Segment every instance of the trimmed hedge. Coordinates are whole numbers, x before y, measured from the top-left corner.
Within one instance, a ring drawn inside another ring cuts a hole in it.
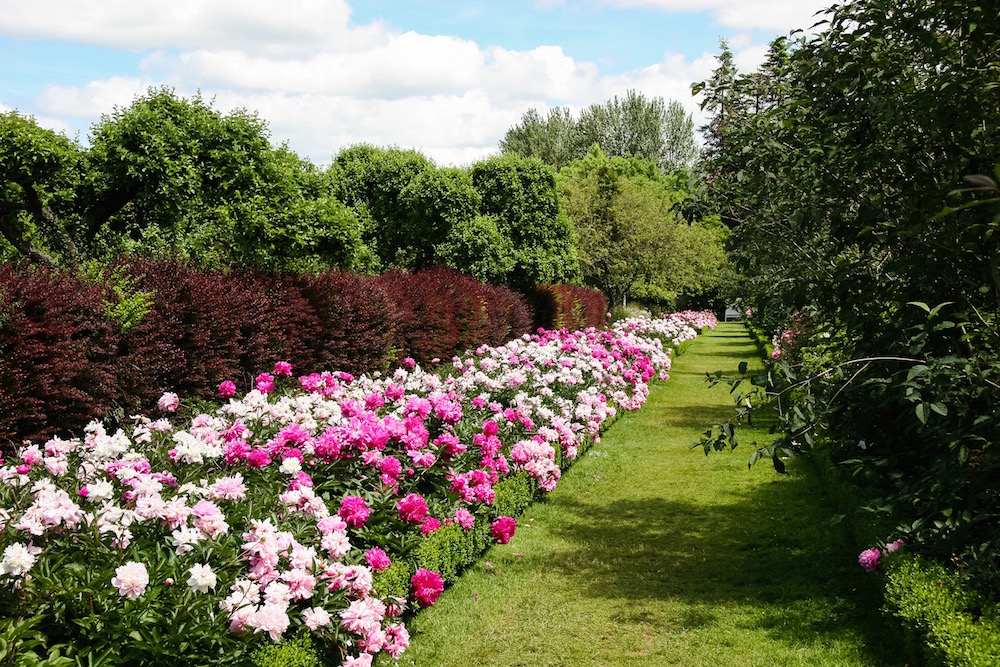
[[[10,446],[24,439],[43,440],[57,433],[63,425],[81,425],[94,416],[106,413],[121,396],[115,375],[119,338],[117,327],[106,317],[102,290],[80,276],[34,268],[19,269],[8,265],[0,267],[0,446]]]
[[[411,274],[395,271],[380,276],[373,281],[388,294],[394,306],[395,337],[393,346],[398,350],[397,359],[409,356],[421,364],[436,359],[449,359],[457,353],[485,344],[497,345],[530,331],[531,319],[526,302],[522,297],[508,288],[486,285],[451,269],[437,268]]]
[[[577,330],[592,327],[599,327],[604,324],[607,311],[607,302],[603,293],[598,290],[571,285],[540,284],[525,294],[535,312],[535,320],[534,324],[536,328]]]
[[[381,370],[408,356],[425,363],[435,358],[445,359],[485,343],[496,346],[532,330],[532,313],[523,297],[509,288],[486,285],[450,269],[435,269],[414,274],[396,272],[374,278],[338,271],[293,275],[200,271],[174,259],[126,258],[85,275],[12,265],[0,266],[0,447],[77,431],[90,419],[107,415],[119,420],[153,405],[164,391],[174,391],[188,398],[213,397],[221,380],[233,380],[241,390],[250,388],[254,375],[285,359],[299,373],[342,371],[356,374]]]
[[[886,569],[886,599],[888,608],[912,634],[912,638],[920,647],[929,664],[953,667],[990,667],[1000,664],[1000,605],[995,602],[988,604],[970,588],[964,586],[959,573],[943,565],[919,557],[899,556]]]

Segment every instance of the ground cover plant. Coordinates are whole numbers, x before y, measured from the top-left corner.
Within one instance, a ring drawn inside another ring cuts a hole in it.
[[[217,386],[222,405],[163,393],[158,403],[160,415],[136,415],[126,427],[112,431],[93,421],[79,437],[56,438],[21,447],[0,466],[3,552],[0,569],[5,658],[34,656],[102,664],[249,663],[259,645],[307,629],[328,664],[369,665],[375,653],[398,657],[410,641],[401,613],[434,604],[445,585],[470,558],[447,551],[510,541],[517,524],[512,515],[538,489],[551,492],[566,467],[620,411],[641,408],[652,379],[666,376],[671,360],[660,339],[630,332],[592,330],[544,331],[494,347],[483,345],[436,374],[409,362],[390,374],[313,373],[294,378],[286,361],[257,376],[253,390],[237,396],[235,383],[226,379]],[[694,335],[689,316],[654,324],[670,337]]]

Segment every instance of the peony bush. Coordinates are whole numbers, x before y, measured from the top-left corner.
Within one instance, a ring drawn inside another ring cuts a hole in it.
[[[651,380],[667,378],[672,342],[692,337],[700,319],[674,316],[616,324],[614,330],[544,331],[494,347],[485,345],[431,372],[413,363],[388,375],[323,372],[296,377],[286,361],[255,378],[253,390],[237,397],[233,381],[222,381],[217,404],[163,394],[157,415],[133,415],[130,426],[110,432],[95,420],[78,437],[26,444],[0,466],[0,636],[16,653],[21,624],[30,622],[44,637],[33,649],[100,664],[247,663],[259,645],[308,630],[331,664],[368,665],[378,653],[397,659],[410,643],[403,614],[435,603],[445,586],[440,572],[420,566],[415,555],[439,531],[486,531],[497,543],[509,543],[518,522],[497,506],[497,485],[520,474],[543,492],[554,489],[564,469],[622,409],[635,411],[644,404]]]

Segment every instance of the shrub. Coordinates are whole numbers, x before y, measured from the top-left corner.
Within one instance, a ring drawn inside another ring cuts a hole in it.
[[[121,396],[113,368],[119,337],[116,325],[104,316],[104,294],[100,288],[88,283],[82,276],[32,268],[23,270],[7,265],[0,268],[0,443],[8,444],[24,438],[39,440],[77,428],[94,416],[108,411]]]
[[[315,365],[310,370],[337,370],[352,373],[359,373],[386,367],[390,360],[390,352],[393,341],[394,317],[393,305],[378,281],[357,274],[337,271],[328,271],[320,274],[297,276],[292,280],[311,307],[321,326],[319,338],[307,339],[306,343],[313,353]]]
[[[599,290],[563,284],[541,284],[526,293],[535,313],[535,326],[539,328],[557,329],[566,328],[574,330],[590,327],[600,327],[605,322],[607,302],[603,294]]]
[[[913,558],[903,556],[898,558],[887,568],[886,589],[886,601],[889,608],[920,640],[929,661],[953,667],[987,667],[997,664],[997,648],[1000,644],[1000,606],[995,603],[989,605],[972,589],[964,585],[961,575],[941,564],[918,557]]]

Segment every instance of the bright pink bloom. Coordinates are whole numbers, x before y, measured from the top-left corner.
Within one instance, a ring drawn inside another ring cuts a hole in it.
[[[428,535],[439,529],[441,526],[441,521],[428,515],[423,521],[420,528],[422,535]]]
[[[370,516],[370,510],[364,499],[358,496],[346,496],[342,501],[338,514],[349,527],[356,528],[363,526]]]
[[[279,361],[275,363],[274,370],[274,375],[279,375],[292,376],[292,367],[290,363],[285,361]]]
[[[382,571],[389,568],[392,564],[390,559],[384,550],[374,546],[365,553],[365,557],[366,561],[371,568],[376,571]]]
[[[250,452],[247,462],[248,466],[252,468],[263,468],[267,466],[271,463],[271,458],[267,451],[262,448],[256,448]]]
[[[230,398],[235,396],[236,390],[235,382],[228,380],[219,383],[218,392],[221,398]]]
[[[886,553],[892,553],[897,551],[905,545],[904,541],[901,539],[897,539],[897,540],[886,545]]]
[[[864,568],[866,572],[876,572],[878,559],[882,556],[881,551],[877,548],[871,548],[864,551],[859,554],[859,564]]]
[[[455,517],[456,521],[463,529],[468,530],[472,529],[474,525],[475,519],[474,515],[465,508],[458,508],[455,513]]]
[[[421,523],[428,512],[428,507],[426,502],[423,497],[415,493],[410,493],[398,502],[397,501],[396,507],[401,518],[405,521],[416,524]]]
[[[491,535],[496,539],[499,544],[508,544],[515,533],[516,527],[516,520],[510,517],[505,516],[501,516],[494,521],[491,527]]]
[[[273,375],[265,372],[258,375],[255,379],[255,387],[261,392],[265,394],[270,393],[275,388]]]
[[[438,572],[428,570],[424,568],[419,568],[411,579],[412,589],[414,598],[421,607],[427,607],[433,605],[438,599],[443,590],[444,584],[442,577]]]

